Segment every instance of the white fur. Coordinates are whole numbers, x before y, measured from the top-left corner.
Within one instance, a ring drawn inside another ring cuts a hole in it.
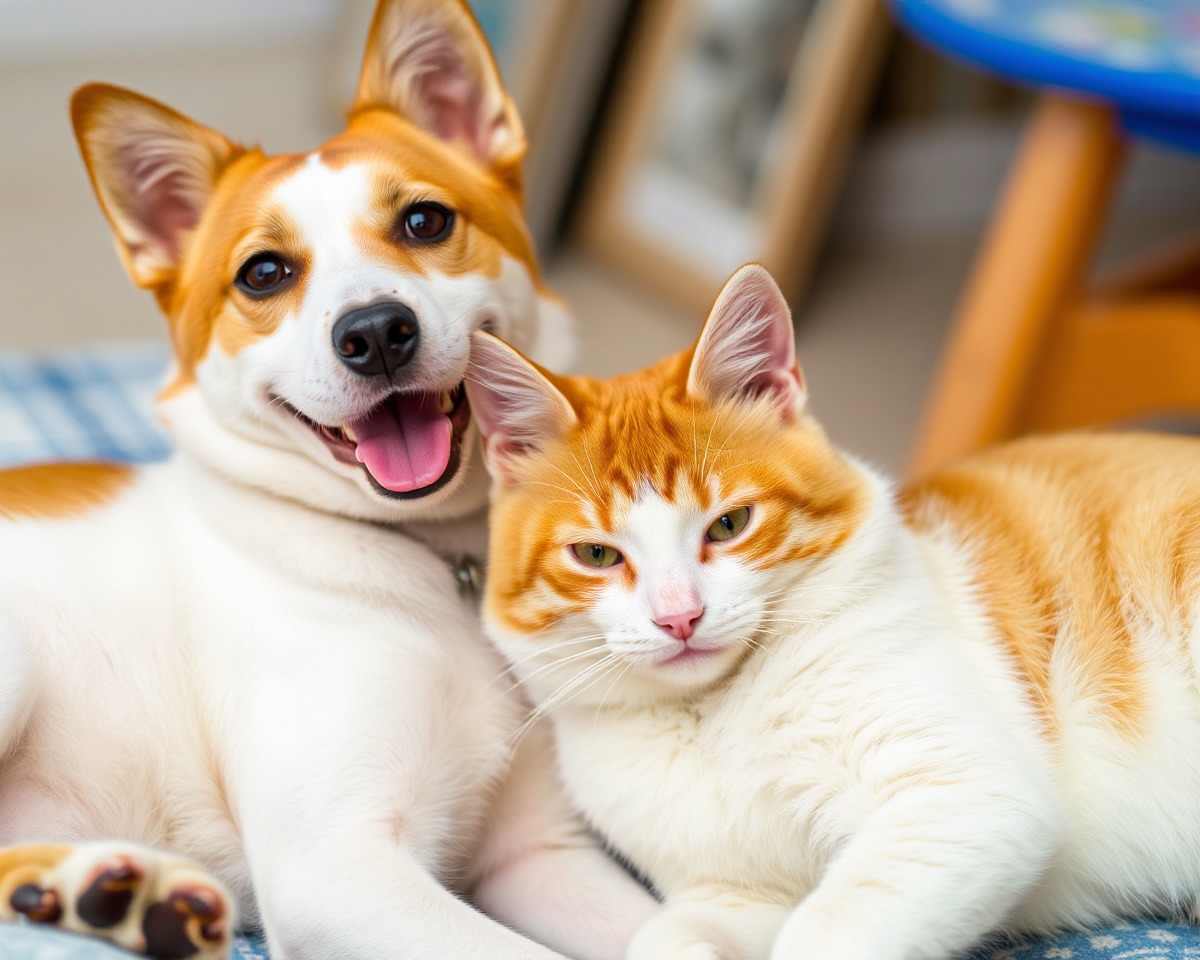
[[[551,715],[568,793],[602,834],[647,875],[666,898],[666,909],[638,932],[630,960],[751,960],[948,958],[995,929],[1042,931],[1097,922],[1148,909],[1189,910],[1200,895],[1200,714],[1195,677],[1196,628],[1184,623],[1131,621],[1151,714],[1137,738],[1113,729],[1071,684],[1073,648],[1069,634],[1055,644],[1057,738],[1049,740],[970,582],[971,554],[948,530],[918,536],[901,521],[886,483],[861,466],[872,492],[869,515],[847,544],[823,561],[784,564],[762,574],[694,559],[708,517],[686,502],[674,506],[645,490],[605,537],[639,572],[632,592],[615,576],[591,611],[532,639],[491,624],[491,632],[528,678],[528,688]],[[661,651],[681,645],[649,621],[650,599],[683,577],[696,585],[707,607],[694,644],[721,651],[709,660],[663,665]],[[575,682],[591,669],[600,682]]]
[[[409,276],[369,257],[352,240],[350,225],[365,214],[366,178],[361,166],[328,169],[314,156],[275,192],[313,254],[304,302],[275,331],[231,356],[215,342],[197,369],[197,386],[176,392],[161,409],[183,451],[166,464],[142,469],[116,500],[78,518],[0,521],[0,841],[125,839],[188,856],[215,873],[235,893],[243,916],[261,919],[276,960],[314,958],[526,959],[558,956],[514,932],[520,930],[576,957],[616,960],[640,922],[656,910],[653,900],[606,857],[561,797],[549,748],[534,734],[516,749],[513,738],[526,712],[442,558],[392,525],[401,523],[434,541],[448,536],[441,523],[482,507],[488,483],[467,438],[463,471],[447,489],[420,501],[390,501],[373,490],[358,467],[341,464],[275,397],[322,422],[344,423],[383,399],[337,363],[329,331],[337,316],[383,297],[396,297],[412,307],[422,323],[422,346],[406,388],[449,389],[465,376],[470,333],[486,322],[500,334],[558,360],[566,337],[561,307],[538,296],[526,268],[509,260],[498,277]],[[455,895],[468,893],[500,922],[490,919]]]

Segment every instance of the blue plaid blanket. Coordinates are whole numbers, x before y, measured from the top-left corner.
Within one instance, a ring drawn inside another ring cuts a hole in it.
[[[101,940],[61,932],[53,928],[41,927],[22,922],[14,924],[0,923],[0,960],[130,960],[132,955]],[[262,943],[257,940],[237,938],[229,960],[270,960]]]
[[[97,459],[140,462],[162,459],[170,451],[170,444],[154,414],[154,397],[160,387],[169,357],[168,346],[157,343],[127,343],[41,357],[0,352],[0,466],[40,461]]]
[[[1057,938],[1023,942],[1003,941],[973,952],[968,960],[1197,960],[1200,956],[1200,929],[1164,921],[1150,921],[1117,925],[1094,932],[1067,934]],[[129,960],[131,955],[100,941],[23,924],[0,924],[0,960]],[[239,938],[229,960],[270,960],[261,941]]]
[[[105,459],[140,462],[166,457],[171,446],[154,415],[153,399],[160,386],[170,353],[162,344],[123,344],[37,358],[0,352],[0,466],[47,460]],[[972,960],[1200,960],[1200,928],[1164,921],[1145,921],[1052,938],[1024,941],[997,940],[971,953]],[[0,960],[122,960],[130,955],[98,941],[22,924],[0,924]],[[269,960],[263,943],[253,938],[238,938],[231,960]]]

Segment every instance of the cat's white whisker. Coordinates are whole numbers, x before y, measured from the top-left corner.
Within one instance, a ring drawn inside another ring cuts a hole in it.
[[[618,658],[611,654],[605,654],[601,659],[589,665],[581,671],[564,682],[550,694],[534,712],[543,715],[547,710],[551,709],[576,687],[597,671]]]
[[[490,702],[503,698],[536,676],[557,666],[569,664],[597,652],[597,648],[593,647],[576,653],[568,657],[558,658],[536,670],[524,678],[515,677],[514,672],[519,665],[544,654],[556,647],[563,647],[585,642],[595,642],[603,637],[579,638],[551,645],[545,650],[536,652],[511,664],[493,679],[489,685],[511,679],[512,682],[494,696]]]
[[[568,495],[571,499],[567,501],[541,501],[544,502],[565,502],[574,504],[579,502],[578,496],[582,492],[578,488],[573,490],[558,484],[554,484],[547,481],[529,480],[525,485],[532,486],[541,486],[549,488]]]
[[[591,458],[586,436],[582,437],[582,448],[585,456],[588,462],[589,471],[591,475],[591,481],[589,484],[592,488],[595,496],[599,499],[601,499],[600,487],[602,486],[596,474],[594,465]],[[573,456],[577,463],[579,461]]]
[[[697,428],[696,417],[696,402],[694,398],[689,398],[690,403],[689,408],[692,431],[692,467],[695,472],[697,465],[696,461],[698,454]]]
[[[545,664],[523,678],[522,682],[526,683],[546,672],[554,669],[564,667],[590,656],[594,656],[598,651],[604,649],[592,647],[585,650],[576,652],[564,657],[557,658]]]
[[[542,647],[518,659],[511,661],[509,665],[503,672],[510,673],[520,666],[528,662],[545,656],[557,650],[583,643],[591,643],[602,642],[605,638],[602,634],[565,639]]]
[[[612,691],[614,686],[633,669],[635,665],[633,661],[627,661],[610,684],[601,698],[597,705],[596,711],[596,715],[593,726],[598,722],[599,716],[603,708],[608,696]]]
[[[552,463],[548,465],[557,473],[574,486],[575,490],[585,501],[590,499],[587,493],[581,485],[569,474],[556,464]]]
[[[602,677],[620,659],[609,653],[598,662],[590,666],[575,677],[565,683],[541,704],[535,708],[514,735],[515,742],[519,742],[532,726],[554,709],[585,690],[593,684],[590,683],[580,691],[580,686],[595,677],[600,672]]]
[[[739,421],[727,435],[713,458],[712,469],[715,470],[723,453],[730,441],[734,439],[746,425],[747,421],[743,419]]]

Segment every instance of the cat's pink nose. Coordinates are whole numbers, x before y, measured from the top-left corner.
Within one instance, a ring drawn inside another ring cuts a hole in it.
[[[696,625],[703,615],[704,609],[701,605],[686,611],[658,616],[654,619],[657,625],[676,639],[686,641],[692,636]]]

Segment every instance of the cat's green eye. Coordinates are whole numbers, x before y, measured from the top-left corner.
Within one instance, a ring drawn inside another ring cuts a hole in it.
[[[603,568],[611,567],[621,562],[623,558],[619,552],[611,547],[594,543],[581,543],[572,545],[572,549],[576,556],[584,563],[592,567]]]
[[[708,528],[706,536],[709,541],[725,541],[734,538],[745,528],[750,516],[750,507],[740,507],[724,514],[720,517]]]

